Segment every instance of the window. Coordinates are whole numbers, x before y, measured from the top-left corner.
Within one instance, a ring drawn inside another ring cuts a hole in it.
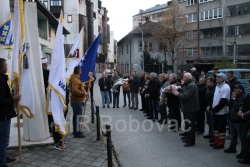
[[[62,6],[62,0],[51,0],[51,6]]]
[[[67,21],[68,23],[72,23],[72,15],[67,15]]]
[[[47,9],[48,7],[48,1],[43,1],[43,3],[46,7]]]
[[[142,52],[142,41],[139,41],[139,47],[138,51],[141,52]]]
[[[238,79],[250,79],[250,72],[240,72],[240,78]]]
[[[222,56],[223,52],[222,51],[222,46],[213,46],[209,47],[201,47],[201,52],[202,56],[207,57],[218,57]]]
[[[197,2],[197,0],[187,0],[187,6],[195,5]]]
[[[183,2],[187,0],[185,0],[178,0],[178,2]]]
[[[210,2],[211,1],[215,1],[213,0],[199,0],[200,3]]]
[[[233,25],[235,26],[228,26],[227,29],[227,36],[239,35],[239,31],[237,30],[239,30],[239,26],[237,25]]]
[[[214,9],[200,12],[200,21],[209,20],[213,19],[222,18],[223,16],[223,9],[221,8],[216,8],[218,9]]]
[[[144,41],[144,50],[147,51],[152,52],[153,51],[153,47],[152,42],[146,41]],[[139,46],[138,51],[141,52],[142,52],[142,48],[143,50],[142,45],[142,41],[139,41]]]
[[[230,16],[234,16],[246,14],[250,13],[250,2],[248,3],[240,4],[232,6],[228,6],[228,11],[227,15]]]
[[[195,13],[191,14],[189,14],[188,17],[188,23],[197,22],[197,14]]]
[[[67,43],[67,35],[64,35],[64,43]]]
[[[246,44],[244,45],[237,45],[236,48],[236,55],[239,56],[250,56],[250,44]],[[227,48],[227,56],[233,56],[234,50],[234,46],[232,45],[228,45]]]
[[[200,35],[200,37],[201,39],[206,38],[211,38],[222,37],[223,32],[223,28],[222,27],[218,27],[218,28],[205,29],[201,30]]]
[[[128,44],[126,45],[126,49],[127,55],[129,53]]]
[[[187,57],[192,57],[196,55],[197,53],[197,48],[189,48],[185,49],[187,52]]]

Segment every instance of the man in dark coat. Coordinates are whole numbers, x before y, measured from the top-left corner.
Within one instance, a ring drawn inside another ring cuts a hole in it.
[[[145,82],[145,72],[143,71],[141,72],[140,81],[139,88],[141,99],[142,108],[138,111],[144,111],[146,107],[145,106],[145,96],[143,96],[142,91],[143,86],[144,88]]]
[[[138,98],[139,86],[140,80],[138,76],[136,76],[136,72],[134,70],[131,74],[131,76],[128,82],[129,82],[130,86],[131,99],[132,105],[129,109],[139,110],[138,109]]]
[[[200,109],[198,113],[197,111],[196,124],[196,128],[198,132],[198,135],[203,134],[205,130],[205,108],[206,110],[205,102],[205,98],[207,89],[206,84],[206,79],[205,77],[201,77],[199,81],[198,87],[199,101]]]
[[[179,105],[179,101],[178,97],[173,94],[168,93],[166,94],[167,100],[167,104],[169,111],[169,120],[173,120],[176,121],[177,121],[177,127],[175,126],[173,126],[169,129],[176,131],[178,131],[181,126],[181,117]],[[176,74],[172,73],[169,77],[169,85],[173,85],[180,86],[180,84],[178,82],[178,76]],[[173,124],[173,122],[171,121],[170,124]]]
[[[157,102],[158,97],[159,93],[158,95],[158,86],[159,86],[158,82],[155,77],[157,75],[154,73],[150,73],[150,79],[148,87],[146,91],[147,91],[145,97],[148,98],[149,102],[149,106],[150,116],[146,119],[153,119],[153,121],[158,120]]]
[[[243,103],[241,105],[238,114],[239,115],[245,120],[243,128],[243,137],[241,143],[242,141],[242,152],[235,157],[239,159],[238,162],[244,164],[250,164],[250,151],[249,153],[250,147],[250,140],[246,138],[246,136],[249,132],[250,128],[250,92],[248,92]],[[248,87],[250,91],[250,79],[248,82]]]
[[[14,109],[14,103],[19,101],[21,99],[21,95],[17,94],[15,94],[11,95],[10,90],[10,88],[7,82],[8,82],[8,77],[5,73],[7,72],[7,66],[8,66],[5,59],[1,58],[0,59],[0,107],[0,166],[6,166],[6,162],[8,164],[10,159],[6,157],[6,151],[7,147],[9,144],[10,128],[11,122],[11,118],[16,117],[16,113]]]
[[[198,72],[197,72],[195,67],[194,67],[190,69],[191,71],[192,77],[194,77],[196,82],[200,81],[199,80],[199,76]]]
[[[183,90],[180,94],[177,90],[173,89],[172,88],[172,93],[178,97],[181,101],[181,108],[183,112],[184,116],[185,119],[187,120],[186,123],[185,127],[187,131],[186,134],[187,134],[185,142],[186,142],[185,147],[189,147],[195,145],[195,122],[196,112],[200,111],[199,110],[199,99],[197,86],[195,84],[192,80],[192,75],[189,73],[185,73],[183,77],[184,87],[183,86]]]
[[[43,58],[41,59],[42,63],[43,75],[44,83],[45,93],[45,97],[47,100],[47,91],[49,76],[49,70],[47,70],[47,58]],[[49,129],[50,132],[53,132],[53,129],[51,125],[53,121],[53,119],[52,115],[48,115],[48,119]]]
[[[98,85],[99,85],[102,98],[102,103],[103,107],[101,108],[105,108],[105,104],[107,104],[107,108],[110,108],[109,103],[110,105],[109,100],[109,92],[110,82],[108,78],[107,77],[105,72],[102,73],[102,79],[101,77],[98,81]]]
[[[230,87],[231,95],[234,89],[234,86],[238,84],[240,84],[240,83],[235,76],[233,71],[228,71],[226,74],[226,82]]]
[[[209,111],[207,111],[207,107],[210,106],[212,106],[213,100],[215,89],[215,78],[211,77],[210,77],[208,78],[207,79],[207,87],[205,99],[206,113],[207,123],[209,127],[209,131],[208,135],[203,136],[203,138],[210,139],[211,139],[210,142],[214,142],[213,136],[214,138],[214,114],[213,114]]]

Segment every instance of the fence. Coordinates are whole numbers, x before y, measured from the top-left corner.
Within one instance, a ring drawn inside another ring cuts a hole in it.
[[[103,130],[101,126],[101,121],[99,109],[99,106],[96,106],[93,98],[91,98],[91,122],[94,123],[94,113],[96,117],[97,139],[95,140],[100,141],[101,139],[101,132],[103,136],[106,137],[107,147],[107,151],[108,167],[113,167],[113,155],[115,159],[115,161],[118,165],[118,167],[122,167],[122,166],[118,158],[118,155],[115,150],[112,139],[111,138],[111,132],[110,125],[106,125],[106,134]]]

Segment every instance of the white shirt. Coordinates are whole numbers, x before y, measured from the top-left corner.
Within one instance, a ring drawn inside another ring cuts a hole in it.
[[[214,95],[213,102],[212,106],[213,108],[220,102],[221,98],[226,98],[228,101],[230,98],[230,89],[229,85],[224,82],[225,83],[220,84],[222,85],[217,85],[215,91]],[[229,111],[229,109],[226,104],[219,112],[215,113],[217,115],[223,115],[228,113]]]

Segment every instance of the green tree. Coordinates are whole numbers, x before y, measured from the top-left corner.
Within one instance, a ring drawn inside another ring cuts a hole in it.
[[[222,61],[218,62],[215,63],[215,67],[220,68],[218,69],[229,68],[234,68],[238,67],[234,64],[233,63],[233,62],[227,59],[223,59]]]

